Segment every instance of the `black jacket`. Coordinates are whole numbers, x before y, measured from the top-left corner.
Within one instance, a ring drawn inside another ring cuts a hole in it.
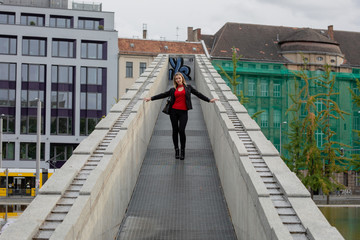
[[[192,109],[191,97],[191,93],[195,95],[199,98],[203,100],[203,101],[210,102],[210,99],[199,92],[194,88],[190,85],[185,86],[184,84],[185,90],[186,105],[188,110]],[[152,102],[154,100],[165,98],[171,96],[170,104],[171,108],[175,102],[175,97],[174,92],[175,94],[175,88],[171,88],[167,91],[151,97]]]

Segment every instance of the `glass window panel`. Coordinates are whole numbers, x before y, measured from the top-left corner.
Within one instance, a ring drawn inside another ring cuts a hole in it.
[[[72,107],[72,92],[67,92],[68,96],[68,108],[71,109]]]
[[[85,29],[94,29],[94,22],[91,20],[85,20]]]
[[[68,67],[63,66],[59,66],[59,82],[62,83],[66,83],[70,82],[68,80]]]
[[[15,97],[15,89],[9,89],[9,106],[14,107],[15,105],[16,98]]]
[[[66,19],[62,18],[57,18],[57,27],[61,28],[65,28],[66,26]]]
[[[55,83],[58,81],[57,78],[57,71],[58,67],[56,66],[52,66],[52,82],[56,82]]]
[[[83,67],[81,67],[81,84],[86,84],[86,72],[87,68]]]
[[[27,17],[25,16],[21,16],[21,17],[20,21],[21,25],[27,25]]]
[[[68,47],[69,45],[67,41],[59,41],[59,56],[62,57],[68,57],[69,48]]]
[[[29,45],[28,47],[29,43],[29,40],[27,39],[23,39],[22,50],[22,54],[27,55],[29,54]]]
[[[87,44],[85,43],[81,43],[81,58],[87,58]]]
[[[68,42],[68,57],[74,57],[74,42]]]
[[[97,84],[97,72],[96,70],[98,69],[94,68],[88,68],[88,73],[87,75],[88,79],[87,84]]]
[[[94,21],[94,29],[97,30],[99,26],[99,21]]]
[[[97,59],[103,59],[103,45],[101,44],[97,44],[98,50]]]
[[[49,22],[49,26],[52,27],[56,27],[56,19],[57,18],[51,17]]]
[[[97,57],[97,44],[93,43],[89,43],[87,44],[88,46],[88,53],[87,58],[94,59],[98,58]]]
[[[28,159],[33,160],[31,159],[36,159],[36,144],[34,143],[29,143],[28,146]]]
[[[36,133],[37,131],[37,119],[38,118],[34,117],[29,116],[28,119],[29,117],[29,131],[27,132],[32,133]]]
[[[38,82],[39,80],[39,65],[29,65],[29,79],[27,80],[34,82]]]
[[[80,135],[86,135],[86,118],[80,118]]]
[[[97,110],[101,110],[102,108],[102,95],[103,94],[99,93],[97,95]]]
[[[96,95],[98,94],[94,93],[87,93],[88,97],[87,95],[87,109],[91,109],[96,110],[97,108],[97,97]]]
[[[45,40],[40,40],[40,50],[39,55],[41,56],[45,56],[46,54],[46,47]]]
[[[27,103],[28,105],[27,101],[28,97],[27,96],[27,92],[26,90],[22,90],[21,93],[21,106],[23,107],[27,107]]]
[[[59,55],[58,50],[58,41],[53,41],[52,44],[52,56],[58,56]]]
[[[78,28],[79,28],[83,29],[84,27],[84,20],[79,20],[78,23]]]
[[[26,143],[20,143],[20,159],[26,159],[27,157],[27,147]]]
[[[17,39],[13,38],[11,38],[10,41],[10,54],[16,54],[17,50],[16,52],[17,44]]]
[[[68,83],[73,83],[73,67],[68,67],[68,71],[69,75],[68,79]]]
[[[34,40],[30,39],[29,42],[30,42],[29,47],[29,55],[30,55],[34,56],[39,55],[39,42],[38,40]]]
[[[98,72],[97,83],[98,85],[102,85],[102,73],[103,69],[102,68],[98,68],[97,71]]]
[[[27,16],[27,23],[31,25],[32,23],[32,21],[35,25],[39,25],[37,23],[37,17],[35,16]]]
[[[0,23],[3,24],[7,24],[8,22],[8,15],[3,13],[0,13]]]
[[[6,147],[5,148],[6,150],[5,159],[12,160],[16,159],[15,158],[15,143],[4,143]]]
[[[57,108],[57,93],[56,91],[52,91],[51,94],[51,108]]]
[[[67,105],[67,92],[58,92],[58,104],[59,108],[65,108],[69,107]]]
[[[9,78],[9,64],[3,63],[1,63],[0,66],[0,79],[3,80],[8,80]]]
[[[86,93],[83,93],[82,91],[81,96],[80,109],[86,109]]]
[[[43,65],[39,65],[39,82],[44,82],[45,80],[45,66]]]
[[[10,69],[9,74],[10,74],[9,79],[11,81],[15,81],[16,79],[16,64],[9,64]]]
[[[57,118],[55,117],[51,117],[51,134],[56,134],[57,132]]]
[[[8,104],[8,90],[6,89],[0,89],[0,105],[3,106],[7,106]]]
[[[97,123],[97,119],[95,119],[89,118],[88,121],[88,125],[87,134],[89,134],[94,130]]]
[[[15,117],[9,117],[8,120],[8,131],[6,132],[11,133],[15,133]]]
[[[9,15],[8,22],[8,24],[15,24],[15,16],[13,15]]]
[[[67,119],[68,118],[63,118],[59,117],[59,132],[60,134],[64,134],[68,133],[67,130],[68,130]]]
[[[7,54],[9,53],[10,45],[9,38],[5,37],[0,37],[0,53],[3,54]]]

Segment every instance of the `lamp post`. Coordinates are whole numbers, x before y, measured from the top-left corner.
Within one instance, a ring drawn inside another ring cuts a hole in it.
[[[36,195],[38,194],[40,182],[40,165],[41,147],[40,139],[41,135],[41,100],[39,99],[37,99],[37,135],[36,154],[36,182],[35,191]]]
[[[3,140],[2,137],[3,139],[3,117],[6,115],[2,114],[1,113],[0,120],[0,168],[2,168],[3,152],[2,144]]]
[[[282,124],[287,124],[287,122],[285,121],[283,122],[281,122],[280,125],[280,152],[279,150],[280,154],[280,158],[281,157],[282,151]]]

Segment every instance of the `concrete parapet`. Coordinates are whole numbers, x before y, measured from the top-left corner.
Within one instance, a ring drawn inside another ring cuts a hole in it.
[[[269,191],[254,166],[244,145],[237,134],[233,124],[229,122],[229,118],[222,103],[209,104],[201,102],[203,112],[219,173],[224,193],[238,239],[279,239],[283,240],[294,239],[282,221],[274,205]],[[309,239],[343,239],[337,230],[329,224],[311,199],[308,191],[294,173],[291,172],[280,157],[278,152],[272,144],[263,134],[259,126],[247,113],[246,109],[242,106],[234,95],[224,87],[224,83],[205,58],[200,56],[196,58],[195,66],[202,69],[196,72],[197,87],[200,91],[213,97],[217,96],[214,90],[215,85],[220,89],[224,90],[222,93],[249,136],[257,151],[273,175],[284,196],[290,203],[305,228]],[[210,84],[208,73],[213,77]],[[205,63],[209,70],[204,69]],[[329,234],[320,234],[328,231]]]
[[[1,235],[0,239],[32,239],[37,233],[40,227],[79,172],[120,117],[126,116],[116,136],[110,141],[97,165],[86,178],[74,203],[60,225],[57,226],[50,239],[114,239],[126,210],[132,194],[152,133],[161,105],[161,100],[150,103],[144,103],[143,98],[165,90],[168,84],[167,78],[168,60],[166,55],[164,58],[157,58],[157,62],[142,75],[140,80],[130,87],[129,91],[111,109],[108,115],[97,125],[95,130],[85,139],[79,145],[74,151],[73,155],[44,185],[37,196],[17,221],[13,224]],[[130,115],[121,115],[125,112]],[[158,68],[160,62],[162,67]]]

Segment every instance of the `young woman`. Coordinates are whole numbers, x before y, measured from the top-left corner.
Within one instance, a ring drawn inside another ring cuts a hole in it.
[[[171,96],[170,106],[171,106],[170,114],[170,118],[172,126],[172,134],[173,142],[175,150],[175,159],[185,160],[185,151],[186,139],[185,130],[188,119],[188,110],[192,109],[191,97],[191,93],[195,95],[204,101],[212,103],[219,99],[210,99],[199,92],[190,85],[187,85],[183,76],[179,71],[174,76],[173,81],[174,87],[163,93],[144,99],[146,102],[160,99],[165,98]],[[179,134],[180,136],[181,151],[179,151],[178,136]]]

